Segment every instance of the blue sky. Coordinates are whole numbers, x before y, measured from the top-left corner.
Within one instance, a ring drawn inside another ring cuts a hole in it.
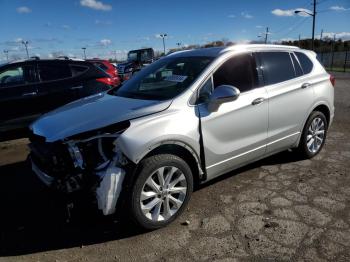
[[[304,38],[311,37],[311,17],[295,15],[293,10],[302,8],[312,10],[311,0],[294,0],[289,1],[267,0],[236,1],[230,0],[179,0],[173,1],[155,0],[151,1],[143,0],[117,0],[61,0],[57,1],[39,0],[0,0],[0,8],[1,12],[0,21],[1,26],[0,43],[0,61],[6,59],[4,50],[9,50],[9,58],[25,58],[25,52],[21,40],[29,40],[29,55],[39,55],[43,57],[51,57],[58,54],[82,57],[82,47],[87,47],[86,52],[89,57],[113,57],[115,52],[118,58],[123,58],[128,50],[143,47],[152,47],[157,50],[162,50],[162,42],[158,35],[160,33],[167,33],[166,48],[176,47],[177,42],[187,45],[192,44],[204,44],[210,41],[225,39],[237,42],[245,42],[251,40],[258,40],[258,36],[268,26],[271,32],[269,36],[269,41],[279,41],[283,39],[297,39],[299,34]],[[318,0],[318,9],[316,29],[317,36],[323,28],[325,36],[335,34],[344,39],[350,39],[350,0]]]

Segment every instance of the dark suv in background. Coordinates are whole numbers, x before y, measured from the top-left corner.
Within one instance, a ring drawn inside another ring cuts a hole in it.
[[[128,57],[126,62],[118,64],[117,68],[118,70],[119,75],[122,81],[128,80],[135,72],[139,71],[143,67],[153,62],[154,60],[154,50],[151,48],[146,48],[144,49],[132,50],[128,52]]]
[[[111,77],[102,70],[89,62],[67,59],[54,59],[48,60],[30,59],[25,61],[13,62],[0,66],[0,140],[7,139],[9,134],[14,134],[13,131],[25,129],[30,123],[41,115],[58,107],[83,97],[109,90],[112,87],[106,83],[105,78]]]

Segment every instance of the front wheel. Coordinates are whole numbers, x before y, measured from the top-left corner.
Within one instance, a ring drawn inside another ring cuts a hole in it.
[[[193,179],[191,170],[187,163],[182,159],[174,155],[166,154],[159,154],[144,159],[140,164],[139,173],[133,186],[130,199],[131,203],[131,215],[134,221],[140,226],[149,230],[155,229],[166,226],[174,220],[182,213],[188,202],[193,189]]]
[[[312,112],[307,121],[303,130],[299,146],[299,150],[303,157],[307,158],[311,158],[318,154],[321,150],[325,142],[328,126],[327,120],[324,114],[318,111]]]

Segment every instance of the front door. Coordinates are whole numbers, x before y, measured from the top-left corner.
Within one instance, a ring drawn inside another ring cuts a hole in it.
[[[208,177],[210,179],[229,171],[264,155],[266,148],[266,144],[268,124],[268,108],[267,93],[264,87],[260,87],[255,60],[252,54],[248,53],[234,56],[222,64],[203,87],[203,90],[211,90],[207,87],[211,85],[215,88],[221,85],[231,85],[238,88],[241,93],[237,100],[222,104],[216,112],[209,112],[207,103],[202,103],[198,105],[201,122],[201,129],[203,141],[206,168]],[[200,94],[200,98],[206,95]]]
[[[33,120],[40,115],[40,111],[38,107],[37,98],[38,91],[36,82],[35,69],[34,65],[12,65],[8,66],[0,72],[0,132],[8,131],[25,127]]]

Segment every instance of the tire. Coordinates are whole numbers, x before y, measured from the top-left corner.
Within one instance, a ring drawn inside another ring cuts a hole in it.
[[[177,156],[169,154],[157,154],[149,157],[141,161],[137,174],[131,189],[129,200],[129,204],[131,216],[134,222],[140,227],[148,230],[152,230],[166,226],[176,219],[183,211],[186,207],[193,190],[193,178],[191,170],[187,163],[182,159]],[[163,181],[160,180],[163,176]]]
[[[298,150],[302,157],[306,159],[310,159],[317,155],[322,149],[324,145],[326,139],[328,127],[327,119],[323,113],[318,111],[313,111],[310,115],[304,127],[301,137],[299,145]],[[317,141],[313,144],[312,141]],[[323,136],[322,134],[321,130],[323,132]]]

